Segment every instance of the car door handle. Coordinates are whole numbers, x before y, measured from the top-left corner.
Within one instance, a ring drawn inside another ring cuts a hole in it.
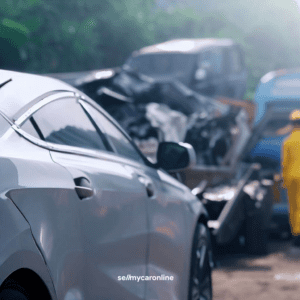
[[[81,177],[74,179],[75,185],[75,191],[76,191],[79,198],[82,199],[88,198],[92,196],[93,196],[94,192],[90,182],[87,178]]]
[[[138,178],[141,183],[145,186],[148,197],[150,198],[154,197],[155,193],[155,189],[153,184],[151,180],[143,176],[139,175],[138,174]]]

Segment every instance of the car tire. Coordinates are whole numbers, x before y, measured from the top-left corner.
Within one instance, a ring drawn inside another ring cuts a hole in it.
[[[197,225],[195,233],[192,252],[191,265],[190,279],[189,288],[189,300],[212,300],[212,263],[212,249],[209,229],[203,224],[201,223]]]
[[[31,300],[21,292],[13,289],[8,289],[10,288],[6,289],[5,289],[0,292],[0,300]]]

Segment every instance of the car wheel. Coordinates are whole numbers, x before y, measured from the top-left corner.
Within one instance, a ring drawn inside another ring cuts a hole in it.
[[[5,289],[0,292],[0,300],[29,300],[22,292],[15,290],[11,289],[7,288],[9,289]]]
[[[197,227],[195,234],[193,248],[192,252],[191,269],[190,277],[189,296],[189,300],[211,300],[212,298],[212,250],[209,230],[204,224],[200,223]]]

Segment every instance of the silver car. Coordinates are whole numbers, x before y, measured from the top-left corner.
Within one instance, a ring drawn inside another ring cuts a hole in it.
[[[202,204],[188,188],[166,173],[189,167],[195,159],[193,149],[187,144],[163,143],[159,146],[156,164],[149,162],[140,152],[128,136],[110,116],[90,98],[72,87],[58,80],[36,75],[0,70],[0,268],[0,299],[47,300],[154,299],[212,299],[212,286],[211,275],[212,259],[210,237],[206,224],[208,216]]]

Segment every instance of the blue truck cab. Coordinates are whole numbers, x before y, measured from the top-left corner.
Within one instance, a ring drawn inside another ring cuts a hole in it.
[[[255,120],[256,142],[250,153],[250,156],[253,161],[260,162],[265,170],[269,170],[270,174],[281,174],[281,153],[283,141],[289,134],[291,130],[289,115],[294,109],[300,109],[300,69],[281,70],[270,72],[262,77],[256,91],[255,99],[257,110]],[[273,218],[278,219],[280,224],[288,223],[288,215],[287,194],[285,189],[279,183],[278,190],[280,196],[279,203],[276,203],[273,208]]]
[[[294,70],[281,70],[268,73],[262,77],[256,91],[255,100],[257,108],[255,120],[255,128],[259,128],[259,132],[260,138],[258,142],[251,152],[251,156],[258,159],[260,157],[276,165],[276,170],[280,172],[281,159],[280,154],[283,141],[290,132],[289,119],[289,114],[295,109],[300,109],[300,69],[296,69]]]

